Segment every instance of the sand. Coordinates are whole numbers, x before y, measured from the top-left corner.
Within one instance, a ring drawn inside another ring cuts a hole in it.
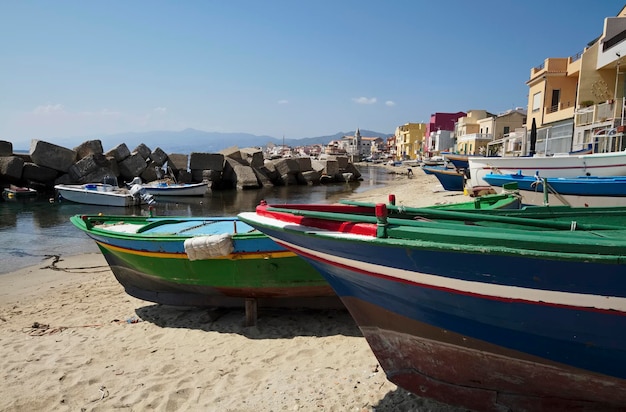
[[[347,310],[260,310],[257,326],[245,327],[243,310],[216,311],[158,305],[130,297],[117,282],[100,253],[76,256],[62,256],[58,261],[51,259],[38,265],[0,276],[0,411],[358,411],[455,411],[459,409],[415,396],[389,382]],[[435,178],[415,169],[415,178],[408,179],[403,169],[390,169],[398,174],[388,187],[353,195],[352,199],[385,203],[388,193],[395,193],[399,204],[418,206],[471,200],[465,196],[442,191]]]

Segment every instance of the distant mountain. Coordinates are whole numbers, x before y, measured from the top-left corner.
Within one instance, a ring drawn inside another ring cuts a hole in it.
[[[190,128],[180,131],[157,131],[137,133],[123,133],[111,135],[67,138],[57,138],[49,142],[69,148],[75,147],[87,140],[101,139],[105,152],[121,143],[125,143],[131,151],[142,142],[152,150],[159,147],[167,153],[216,152],[234,146],[241,148],[250,147],[264,147],[271,143],[275,145],[283,145],[283,139],[264,135],[256,135],[245,133],[231,133],[207,132]],[[299,146],[317,144],[327,144],[331,141],[340,139],[344,136],[354,136],[355,131],[339,132],[334,135],[328,136],[311,137],[298,139],[284,139],[284,144],[290,146]],[[361,135],[365,137],[377,137],[386,138],[392,135],[360,129]]]

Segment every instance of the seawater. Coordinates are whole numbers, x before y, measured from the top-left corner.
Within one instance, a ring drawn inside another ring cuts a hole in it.
[[[78,214],[135,215],[147,214],[147,207],[123,208],[86,205],[63,201],[59,202],[42,195],[34,201],[0,201],[0,274],[39,264],[55,256],[66,256],[85,253],[100,253],[95,242],[73,226],[68,219],[72,216]],[[281,186],[259,189],[214,191],[202,197],[161,197],[157,199],[155,214],[161,216],[233,216],[244,211],[253,211],[262,199],[272,203],[332,203],[350,194],[384,186],[392,177],[385,168],[366,166],[358,167],[362,175],[362,181],[309,186]]]

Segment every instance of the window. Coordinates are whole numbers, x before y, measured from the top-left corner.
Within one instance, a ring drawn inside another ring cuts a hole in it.
[[[540,92],[533,94],[532,111],[532,112],[536,112],[540,110],[541,106],[541,92]]]
[[[509,126],[505,126],[503,132],[504,135],[508,135],[510,132],[510,128]]]

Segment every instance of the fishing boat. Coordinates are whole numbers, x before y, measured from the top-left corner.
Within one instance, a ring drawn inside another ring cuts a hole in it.
[[[9,187],[3,189],[2,197],[6,200],[16,200],[33,199],[37,197],[38,192],[34,189],[26,187],[22,187],[14,185],[10,185]]]
[[[469,163],[468,158],[470,155],[459,154],[446,152],[443,152],[442,155],[444,158],[444,160],[452,164],[455,168],[464,170],[469,168]]]
[[[204,196],[208,190],[208,185],[206,182],[202,183],[176,183],[172,181],[162,180],[142,184],[146,192],[153,196]]]
[[[463,211],[469,212],[474,211],[499,210],[517,210],[523,207],[521,200],[521,196],[518,191],[515,183],[504,185],[502,193],[486,195],[474,198],[471,202],[446,203],[429,206],[426,209],[437,209]],[[409,216],[413,218],[419,218],[422,208],[418,208],[402,205],[397,205],[396,195],[390,194],[386,206],[390,214],[397,214],[401,216]],[[374,207],[375,204],[368,202],[355,201],[348,199],[341,199],[338,203],[350,205]]]
[[[76,215],[70,218],[71,223],[96,242],[116,278],[129,295],[151,302],[181,306],[244,307],[246,299],[254,299],[258,306],[303,307],[343,307],[336,295],[322,276],[308,263],[235,217],[167,217]]]
[[[419,218],[393,217],[384,203],[371,208],[355,205],[270,205],[262,202],[254,212],[240,213],[238,217],[309,261],[331,284],[356,321],[390,381],[418,395],[473,410],[487,411],[518,410],[623,410],[626,406],[626,258],[626,211],[622,208],[569,208],[569,212],[551,215],[551,207],[533,207],[540,212],[512,211],[465,212],[422,208]]]
[[[104,179],[103,183],[75,184],[59,184],[54,186],[60,201],[66,200],[78,203],[105,206],[130,207],[145,204],[151,205],[155,202],[154,198],[146,192],[142,185],[138,184],[131,185],[130,188],[119,187],[117,183],[117,179],[108,177]]]
[[[327,282],[306,262],[235,217],[160,217],[138,216],[74,215],[69,221],[95,241],[117,279],[131,296],[158,303],[185,306],[217,306],[240,305],[244,298],[258,298],[264,304],[307,304],[311,306],[326,302],[327,306],[335,306],[340,302]],[[461,208],[465,210],[482,210],[500,208],[520,208],[519,197],[512,192],[478,198],[471,202],[431,206],[435,208]],[[396,206],[396,197],[391,194],[388,198],[390,212],[405,216],[414,216],[410,207]],[[229,247],[224,250],[213,244],[218,239]],[[371,202],[359,204],[372,206]]]
[[[516,183],[523,198],[524,203],[530,205],[555,205],[562,204],[577,207],[591,207],[626,206],[626,176],[609,177],[595,176],[582,176],[571,178],[556,177],[552,178],[545,178],[537,174],[530,176],[518,172],[514,174],[499,174],[491,173],[484,176],[484,180],[492,186],[499,188],[508,183]]]
[[[474,188],[489,185],[483,177],[492,172],[502,174],[514,174],[519,171],[531,175],[537,172],[543,177],[549,178],[558,177],[599,176],[626,176],[626,151],[619,152],[580,154],[573,153],[557,154],[553,156],[512,157],[468,157],[470,178],[469,185]]]
[[[464,174],[462,171],[444,166],[422,166],[422,170],[427,174],[431,174],[435,176],[438,180],[444,189],[448,191],[463,191],[465,178]]]

